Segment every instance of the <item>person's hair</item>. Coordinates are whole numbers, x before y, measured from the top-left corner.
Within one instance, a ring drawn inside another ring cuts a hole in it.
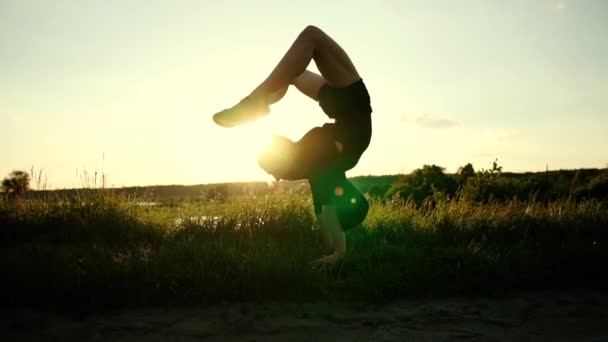
[[[260,167],[277,179],[288,179],[288,176],[291,165],[295,155],[295,143],[286,137],[278,136],[273,136],[268,145],[258,157],[258,163]]]

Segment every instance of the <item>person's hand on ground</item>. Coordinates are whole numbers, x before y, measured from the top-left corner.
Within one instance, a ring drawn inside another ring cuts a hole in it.
[[[320,258],[311,262],[311,266],[315,269],[323,270],[324,269],[332,268],[344,258],[344,256],[340,253],[334,252],[334,253]]]

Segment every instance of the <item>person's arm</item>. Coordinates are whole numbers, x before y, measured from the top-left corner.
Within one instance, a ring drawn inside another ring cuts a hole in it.
[[[345,232],[340,229],[340,231],[335,233],[333,241],[334,241],[334,254],[336,254],[341,258],[345,256],[347,251],[346,243]]]
[[[334,253],[337,253],[343,256],[346,254],[346,242],[345,235],[338,218],[335,206],[329,205],[323,205],[321,217],[323,226],[328,230],[331,235],[333,241],[333,245]]]
[[[328,239],[331,243],[331,248],[333,249],[333,253],[316,260],[312,264],[316,267],[332,266],[345,257],[347,251],[345,234],[338,219],[335,207],[328,205],[324,205],[321,213],[319,222],[322,230],[322,234],[327,234]]]
[[[320,227],[319,231],[320,231],[321,238],[323,245],[326,249],[326,250],[331,251],[333,252],[334,248],[333,237],[329,230],[326,228],[322,221],[321,215],[317,213],[316,217]]]

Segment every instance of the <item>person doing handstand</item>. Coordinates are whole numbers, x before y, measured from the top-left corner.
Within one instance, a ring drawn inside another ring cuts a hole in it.
[[[232,127],[256,120],[270,112],[270,106],[284,97],[290,85],[294,85],[299,91],[318,102],[325,114],[335,122],[311,129],[297,143],[279,135],[272,139],[272,148],[258,156],[259,166],[278,180],[308,179],[311,189],[315,213],[324,243],[334,252],[313,262],[313,266],[325,266],[334,264],[346,255],[347,249],[344,231],[354,227],[361,223],[367,215],[369,204],[363,195],[346,179],[345,172],[355,166],[369,145],[372,133],[370,96],[362,79],[348,55],[331,37],[315,26],[307,26],[298,36],[268,77],[236,105],[215,114],[212,119],[220,126]],[[313,59],[321,75],[305,70]]]

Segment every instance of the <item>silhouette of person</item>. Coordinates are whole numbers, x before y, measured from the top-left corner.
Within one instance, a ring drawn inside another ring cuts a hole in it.
[[[298,36],[268,77],[246,97],[234,106],[217,113],[213,117],[214,122],[223,127],[234,127],[257,119],[269,113],[271,104],[278,102],[286,93],[289,86],[293,85],[304,94],[317,102],[326,115],[336,121],[309,130],[297,143],[279,135],[272,139],[272,148],[260,155],[258,161],[261,167],[278,180],[308,179],[311,189],[315,212],[323,240],[327,247],[333,249],[332,253],[312,262],[313,266],[322,267],[333,265],[344,257],[347,251],[344,231],[356,226],[363,221],[367,214],[369,206],[364,196],[346,179],[345,172],[355,166],[370,143],[372,131],[370,97],[364,83],[348,55],[331,37],[315,26],[307,26]],[[305,70],[312,59],[322,75]]]

